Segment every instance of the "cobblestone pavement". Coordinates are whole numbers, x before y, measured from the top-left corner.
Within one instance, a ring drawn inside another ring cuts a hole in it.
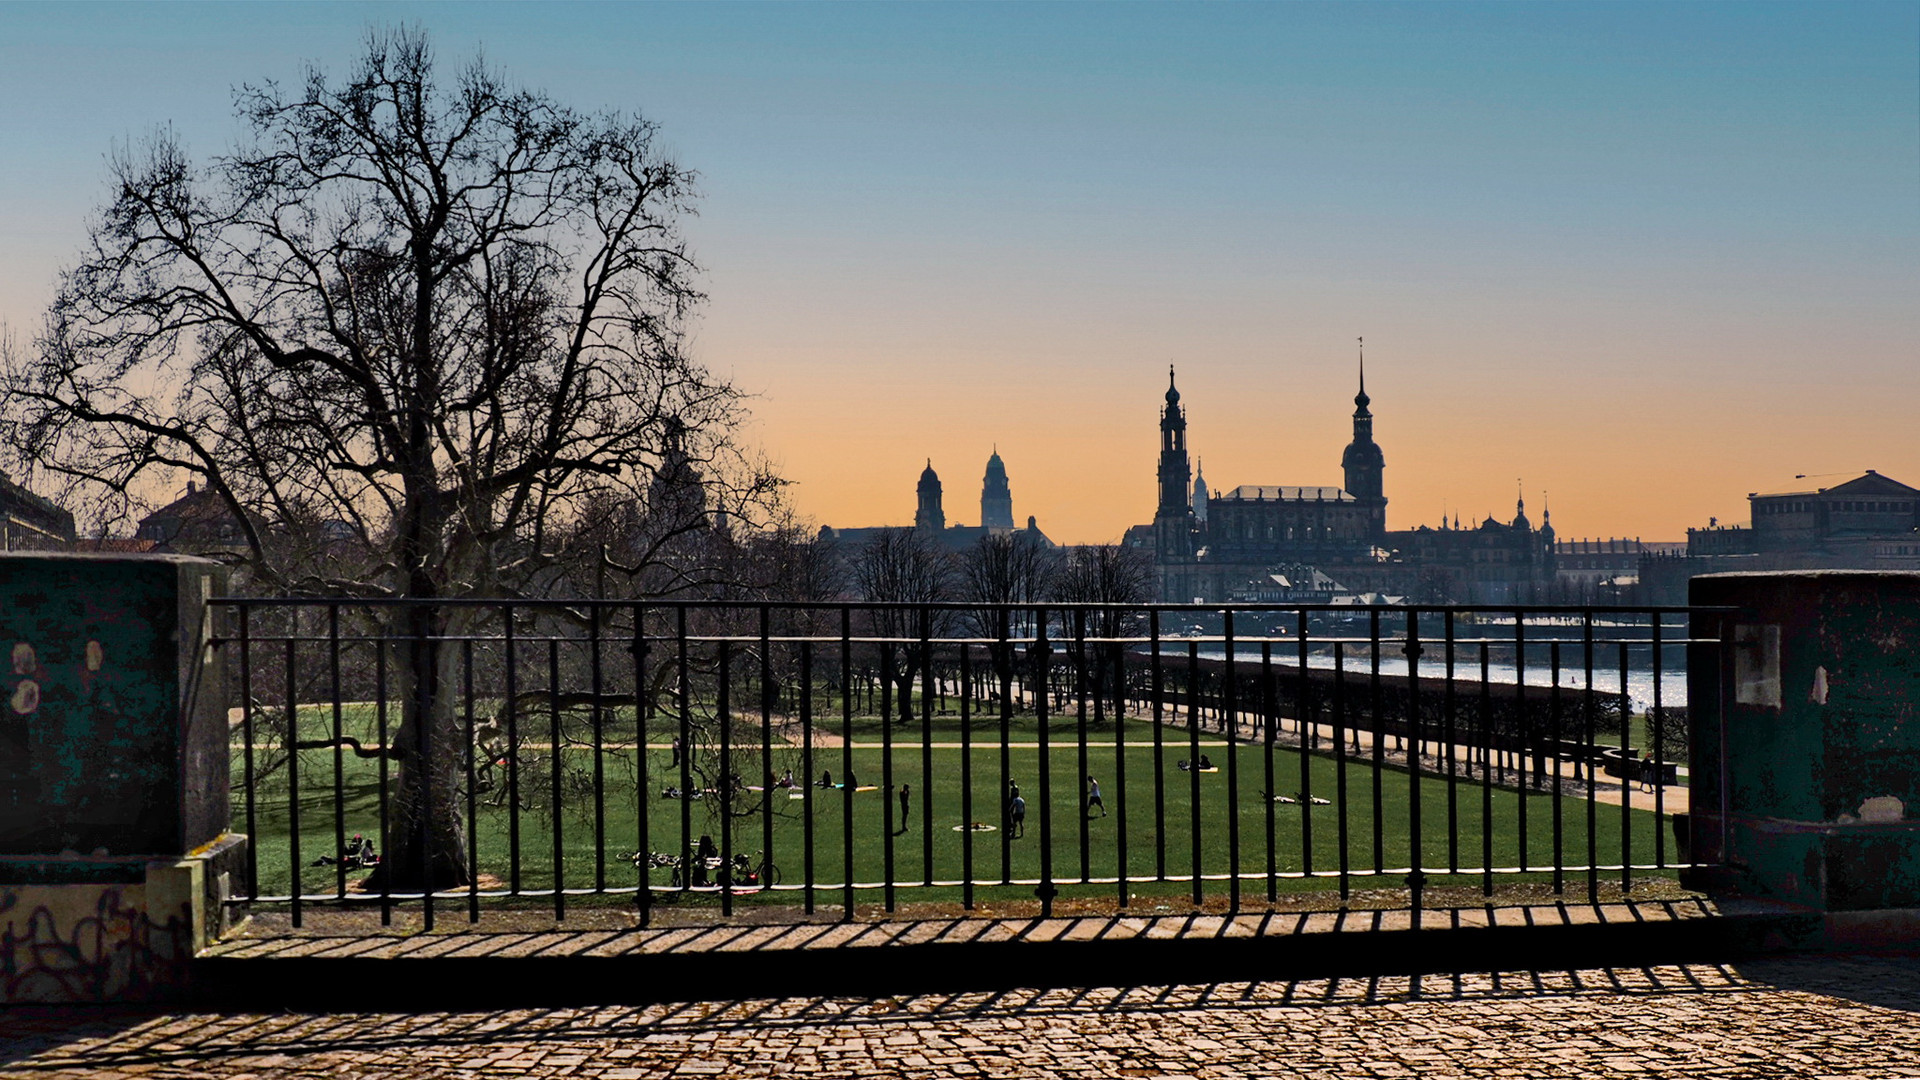
[[[1852,957],[1773,960],[1743,964],[1063,991],[1026,991],[865,999],[760,999],[662,1006],[419,1014],[167,1014],[71,1009],[0,1010],[0,1076],[235,1080],[247,1077],[747,1077],[805,1075],[864,1077],[1464,1077],[1571,1078],[1608,1077],[1920,1077],[1920,960]]]

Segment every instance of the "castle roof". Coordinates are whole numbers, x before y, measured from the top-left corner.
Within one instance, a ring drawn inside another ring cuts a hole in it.
[[[1339,487],[1329,486],[1249,485],[1242,485],[1229,491],[1213,495],[1210,501],[1217,502],[1240,500],[1250,502],[1293,501],[1318,502],[1356,502],[1355,497]]]

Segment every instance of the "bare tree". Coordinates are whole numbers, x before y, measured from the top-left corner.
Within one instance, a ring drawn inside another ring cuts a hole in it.
[[[112,157],[113,193],[76,265],[65,273],[39,339],[0,368],[0,440],[14,457],[66,478],[92,498],[125,504],[142,487],[186,472],[220,494],[241,524],[249,571],[264,588],[427,599],[512,595],[541,580],[557,526],[646,485],[687,457],[725,461],[742,408],[737,391],[685,355],[683,321],[702,297],[678,222],[691,211],[694,176],[659,150],[654,125],[634,116],[580,114],[539,93],[511,87],[477,60],[442,84],[424,33],[374,32],[349,77],[337,82],[316,68],[291,87],[269,82],[236,92],[244,143],[201,166],[167,130]],[[400,761],[394,849],[387,858],[396,887],[455,884],[464,878],[452,715],[439,691],[443,656],[426,642],[447,632],[458,609],[427,603],[409,608],[388,631],[407,635],[405,721],[390,754]],[[322,522],[339,540],[318,563],[274,539],[300,522]]]
[[[1018,533],[989,533],[960,555],[957,574],[963,599],[999,605],[1033,605],[1051,597],[1060,565],[1058,554],[1029,535]],[[968,620],[977,636],[994,640],[988,647],[990,661],[1003,701],[1011,701],[1011,687],[1016,671],[1018,649],[997,640],[1003,635],[1013,639],[1031,632],[1031,614],[999,608],[984,608],[968,612]]]
[[[935,540],[917,528],[880,529],[851,556],[850,577],[855,590],[862,599],[893,604],[928,604],[948,600],[952,576],[951,558]],[[887,643],[880,646],[882,677],[897,687],[898,719],[902,724],[912,720],[911,690],[926,661],[918,648]],[[869,623],[877,636],[890,639],[939,634],[941,613],[923,609],[883,607],[868,612]]]
[[[1095,647],[1091,691],[1096,700],[1104,699],[1119,708],[1124,690],[1122,677],[1124,646],[1116,640],[1138,629],[1141,619],[1138,613],[1125,610],[1122,605],[1141,604],[1152,599],[1155,587],[1154,566],[1143,550],[1118,544],[1077,546],[1068,550],[1057,578],[1056,595],[1064,602],[1113,606],[1096,608],[1087,612],[1087,636],[1109,640]]]

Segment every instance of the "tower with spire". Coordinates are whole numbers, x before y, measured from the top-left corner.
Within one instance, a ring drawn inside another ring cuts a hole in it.
[[[918,505],[915,517],[915,528],[938,535],[945,530],[946,525],[942,504],[942,485],[929,460],[917,484]]]
[[[1369,509],[1369,528],[1372,539],[1377,543],[1384,539],[1386,500],[1383,481],[1384,461],[1383,453],[1373,438],[1373,418],[1369,408],[1370,399],[1365,390],[1364,377],[1364,342],[1361,338],[1358,392],[1354,400],[1356,408],[1353,414],[1353,438],[1343,453],[1344,486],[1346,491]]]
[[[1208,506],[1210,493],[1204,477],[1204,463],[1202,459],[1197,462],[1192,505],[1196,524],[1204,528],[1208,519]]]
[[[1011,530],[1015,527],[1011,504],[1010,488],[1004,463],[998,454],[996,446],[986,466],[981,497],[981,527],[987,529]]]
[[[1174,381],[1174,367],[1169,365],[1169,382],[1160,424],[1161,450],[1158,473],[1159,487],[1159,502],[1156,518],[1187,517],[1191,512],[1188,493],[1192,478],[1186,444],[1186,420],[1179,393]]]
[[[1186,419],[1174,377],[1174,368],[1169,364],[1169,382],[1160,423],[1161,447],[1158,475],[1159,499],[1154,525],[1155,542],[1162,567],[1183,565],[1191,561],[1194,551],[1195,520],[1190,498],[1192,478],[1186,441]],[[1163,579],[1163,595],[1190,598],[1189,586],[1176,572]]]

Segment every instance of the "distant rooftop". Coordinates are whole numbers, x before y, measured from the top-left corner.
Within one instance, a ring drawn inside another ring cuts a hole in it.
[[[1791,479],[1749,493],[1749,498],[1815,494],[1833,489],[1871,476],[1904,487],[1908,486],[1869,469],[1856,471],[1797,475]]]
[[[1224,493],[1214,495],[1213,501],[1241,500],[1250,501],[1307,501],[1352,502],[1358,501],[1343,489],[1333,486],[1298,486],[1242,485]]]

